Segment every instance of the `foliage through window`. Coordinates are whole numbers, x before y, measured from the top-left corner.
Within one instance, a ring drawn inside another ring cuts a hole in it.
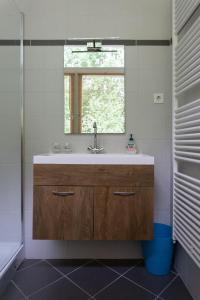
[[[85,50],[85,47],[81,46],[77,47],[73,46],[64,46],[64,77],[65,95],[64,124],[65,122],[64,131],[66,133],[93,133],[93,122],[97,123],[99,133],[125,133],[125,127],[124,74],[124,46],[103,47],[103,49],[110,50],[118,50],[115,52],[93,52],[73,53],[74,50]]]

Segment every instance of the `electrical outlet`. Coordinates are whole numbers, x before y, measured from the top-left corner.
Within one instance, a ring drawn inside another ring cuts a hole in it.
[[[154,100],[154,104],[160,104],[164,103],[164,94],[162,93],[155,93],[153,94]]]

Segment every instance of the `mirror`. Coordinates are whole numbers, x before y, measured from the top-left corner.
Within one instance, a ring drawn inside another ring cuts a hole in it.
[[[64,47],[64,134],[88,134],[93,133],[93,123],[97,122],[98,133],[120,134],[125,133],[125,96],[124,89],[124,46],[103,46],[95,41],[83,46],[71,46],[69,45]]]

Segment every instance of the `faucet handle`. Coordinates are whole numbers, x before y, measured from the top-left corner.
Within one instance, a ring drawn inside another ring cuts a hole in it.
[[[103,149],[105,148],[101,147],[99,149],[98,147],[98,152],[103,152],[105,150]]]
[[[96,154],[101,152],[105,150],[104,149],[103,147],[98,148],[100,147],[95,148],[97,147],[89,146],[87,149],[92,153],[94,154],[95,152]]]

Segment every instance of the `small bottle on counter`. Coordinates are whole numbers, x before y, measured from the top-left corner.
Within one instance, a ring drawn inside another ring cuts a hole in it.
[[[56,153],[54,154],[58,153],[61,153],[61,144],[57,142],[53,142],[51,145],[51,153]]]
[[[135,140],[132,133],[131,135],[130,133],[130,135],[127,147],[128,153],[131,153],[136,154],[137,152],[137,150]]]
[[[71,153],[72,151],[70,144],[67,142],[65,142],[64,147],[64,153]]]

